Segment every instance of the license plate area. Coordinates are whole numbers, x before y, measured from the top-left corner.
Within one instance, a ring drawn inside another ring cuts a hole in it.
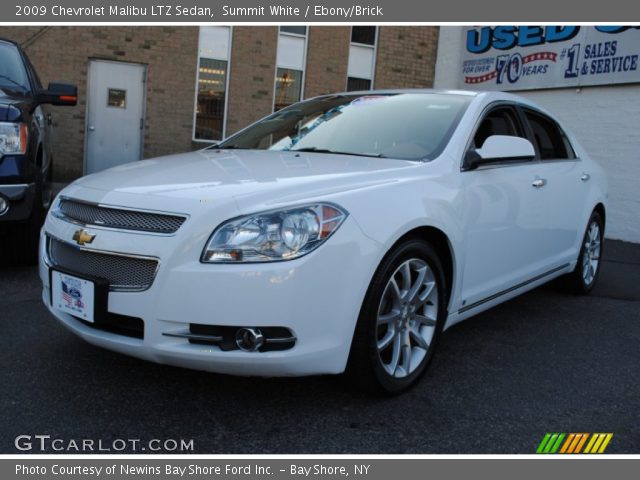
[[[99,323],[106,316],[109,284],[103,279],[79,275],[74,272],[54,267],[49,270],[50,282],[50,301],[52,308],[90,323]]]

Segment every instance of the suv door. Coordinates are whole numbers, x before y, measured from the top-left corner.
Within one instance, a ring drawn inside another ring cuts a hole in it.
[[[543,193],[533,185],[539,179],[540,163],[534,160],[520,160],[482,166],[476,169],[460,172],[463,191],[463,227],[465,231],[465,253],[461,303],[460,310],[468,310],[483,303],[515,286],[544,273],[544,259],[546,248],[543,243],[548,231]],[[477,125],[468,148],[479,148],[490,135],[507,135],[527,138],[527,133],[517,108],[510,103],[501,103],[486,110]]]
[[[42,149],[42,158],[37,166],[45,182],[51,180],[50,173],[52,169],[51,162],[51,147],[52,143],[51,132],[51,115],[48,111],[48,108],[43,105],[37,105],[32,116],[33,123],[33,131],[37,133],[39,138],[38,142]],[[32,93],[35,97],[43,87],[40,79],[34,67],[26,53],[23,50],[22,54],[25,64],[32,86]]]
[[[555,121],[542,113],[526,107],[521,107],[530,136],[541,165],[540,175],[544,178],[545,185],[541,188],[546,216],[546,230],[544,234],[543,243],[545,248],[544,255],[548,269],[573,261],[577,256],[576,246],[581,241],[585,226],[583,222],[588,190],[589,174],[583,170],[582,162],[578,159],[567,137]]]

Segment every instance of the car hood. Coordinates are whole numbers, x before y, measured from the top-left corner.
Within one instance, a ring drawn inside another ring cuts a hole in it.
[[[415,167],[418,162],[346,155],[256,150],[214,150],[210,149],[130,163],[84,177],[74,182],[74,186],[112,193],[167,197],[178,199],[191,199],[200,203],[233,199],[239,208],[248,203],[274,203],[292,201],[395,181],[408,168]]]
[[[0,121],[6,121],[15,122],[24,121],[25,114],[29,111],[33,101],[30,97],[16,96],[11,95],[10,90],[2,90],[0,97]]]

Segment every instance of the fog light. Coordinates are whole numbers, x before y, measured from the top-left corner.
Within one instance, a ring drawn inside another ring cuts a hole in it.
[[[9,211],[10,205],[9,203],[4,197],[0,196],[0,216],[3,215]]]
[[[241,328],[236,332],[235,341],[239,349],[250,352],[254,352],[260,349],[264,343],[264,337],[260,329],[254,328]]]

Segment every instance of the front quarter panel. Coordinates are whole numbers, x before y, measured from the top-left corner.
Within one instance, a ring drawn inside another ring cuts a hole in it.
[[[360,190],[336,197],[334,201],[344,206],[366,236],[375,241],[379,247],[376,255],[369,267],[368,284],[385,255],[390,251],[396,242],[413,230],[423,227],[433,227],[444,233],[449,241],[452,252],[454,269],[454,282],[450,297],[450,305],[457,304],[458,290],[455,280],[458,276],[455,266],[464,261],[462,244],[463,240],[459,209],[462,201],[457,176],[451,169],[451,159],[441,158],[434,162],[417,164],[410,173],[387,183]]]

